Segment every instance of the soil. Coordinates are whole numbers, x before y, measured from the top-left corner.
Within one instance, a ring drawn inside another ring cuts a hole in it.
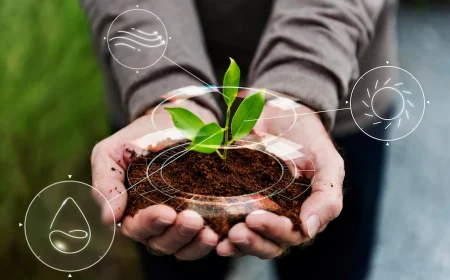
[[[205,223],[217,233],[221,239],[225,237],[232,226],[240,222],[244,222],[247,215],[252,211],[262,209],[280,215],[288,217],[293,223],[293,230],[300,231],[300,223],[299,216],[301,205],[310,194],[310,180],[303,177],[293,179],[291,175],[286,176],[287,169],[282,174],[281,161],[262,151],[245,148],[229,150],[225,162],[216,154],[205,154],[193,152],[188,153],[161,169],[162,164],[171,156],[184,150],[183,146],[169,151],[163,156],[156,156],[162,152],[155,153],[151,152],[144,156],[135,156],[133,162],[128,171],[128,184],[137,184],[129,192],[128,202],[125,214],[133,216],[141,209],[157,204],[165,204],[179,211],[190,209],[197,211],[204,217]],[[172,195],[172,198],[156,190],[154,186],[163,186],[158,188]],[[229,205],[223,201],[239,203]],[[151,174],[150,180],[145,179],[147,174]],[[147,173],[148,163],[153,160],[151,164]]]

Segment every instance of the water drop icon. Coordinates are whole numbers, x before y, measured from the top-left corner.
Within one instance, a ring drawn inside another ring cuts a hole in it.
[[[62,203],[55,215],[50,225],[50,229],[49,238],[51,245],[58,251],[65,254],[75,254],[80,252],[85,249],[88,245],[90,241],[91,237],[91,230],[88,222],[84,214],[81,209],[72,197],[67,197]],[[62,210],[66,212],[70,210],[69,208],[79,211],[85,223],[85,227],[82,229],[71,229],[67,231],[61,230],[56,227],[55,222],[60,214],[61,214]],[[63,209],[68,209],[67,211]]]

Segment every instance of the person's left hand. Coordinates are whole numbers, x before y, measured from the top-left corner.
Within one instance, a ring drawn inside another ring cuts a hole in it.
[[[313,161],[315,168],[315,174],[304,173],[300,175],[308,177],[315,176],[311,194],[303,204],[300,213],[301,231],[292,231],[292,222],[288,218],[260,210],[250,213],[244,222],[231,227],[227,237],[217,245],[216,250],[220,256],[232,256],[253,255],[264,259],[278,257],[282,255],[288,247],[301,244],[313,238],[319,233],[324,230],[328,223],[337,217],[341,213],[343,200],[342,185],[345,173],[343,160],[335,148],[317,113],[305,106],[296,109],[297,120],[294,126],[282,137],[303,146],[301,152]],[[292,118],[271,118],[285,115],[289,112],[266,105],[262,115],[254,130],[277,135],[292,125]],[[297,164],[298,169],[310,169],[306,166],[300,166],[307,161],[302,161]]]

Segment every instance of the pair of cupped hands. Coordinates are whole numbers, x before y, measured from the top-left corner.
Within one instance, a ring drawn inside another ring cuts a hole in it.
[[[130,153],[124,148],[125,144],[153,132],[151,117],[152,109],[120,131],[98,143],[93,149],[91,157],[93,187],[100,191],[110,202],[116,221],[122,220],[122,233],[136,241],[144,244],[153,254],[172,255],[181,260],[195,260],[205,256],[214,250],[221,256],[239,257],[245,255],[251,255],[266,259],[279,257],[289,248],[309,241],[326,228],[327,224],[338,216],[342,209],[342,185],[344,177],[344,163],[332,142],[318,115],[304,105],[296,109],[297,119],[294,126],[282,137],[303,146],[302,153],[306,154],[314,163],[315,171],[311,194],[302,205],[300,215],[301,231],[292,231],[292,222],[287,218],[269,212],[258,210],[249,214],[245,221],[232,227],[225,239],[219,240],[218,236],[212,229],[205,225],[203,218],[197,213],[191,210],[186,210],[178,213],[171,207],[164,205],[155,205],[141,210],[133,217],[123,215],[128,201],[124,183],[127,166],[130,161]],[[254,130],[275,135],[281,131],[285,131],[292,125],[292,121],[285,118],[269,118],[273,116],[281,116],[287,113],[266,105]],[[187,100],[175,107],[184,107],[197,115],[206,123],[217,121],[212,112],[192,101]],[[154,119],[162,129],[173,127],[171,115],[160,107],[154,114]],[[102,218],[105,223],[113,224],[114,218],[108,205],[102,204]],[[123,194],[113,199],[117,194],[109,191],[113,185]],[[112,168],[121,172],[111,172]],[[170,104],[164,106],[174,106]]]

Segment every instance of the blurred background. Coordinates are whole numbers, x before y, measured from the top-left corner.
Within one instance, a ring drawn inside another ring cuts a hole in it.
[[[28,204],[41,189],[57,181],[66,180],[69,173],[76,180],[91,183],[89,158],[92,147],[110,133],[104,99],[101,72],[91,45],[91,35],[87,21],[78,1],[43,1],[19,0],[1,2],[0,15],[0,113],[0,177],[4,181],[0,187],[0,274],[2,279],[55,279],[67,276],[45,266],[31,254],[24,237],[23,228],[18,225],[23,222]],[[450,103],[450,4],[446,1],[417,1],[402,1],[399,13],[398,30],[400,65],[418,78],[430,103],[421,124],[414,133],[389,147],[385,184],[379,221],[377,246],[373,257],[369,279],[450,279],[450,224],[448,216],[450,212],[450,173],[447,169],[450,163],[450,119],[447,114]],[[130,241],[117,237],[111,250],[103,260],[89,270],[77,273],[77,278],[122,279],[132,272],[133,278],[140,279],[139,263]],[[275,279],[269,265],[263,265],[264,269],[234,271],[234,279]],[[249,264],[262,262],[248,259]]]

